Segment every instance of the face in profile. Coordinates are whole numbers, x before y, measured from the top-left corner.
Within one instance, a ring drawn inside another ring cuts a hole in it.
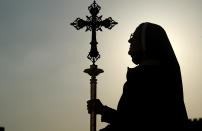
[[[140,64],[141,61],[143,56],[143,50],[141,44],[140,37],[140,33],[138,32],[140,32],[137,28],[136,31],[132,34],[131,35],[130,39],[127,41],[130,43],[130,47],[128,53],[132,58],[132,60],[134,63],[135,64]]]

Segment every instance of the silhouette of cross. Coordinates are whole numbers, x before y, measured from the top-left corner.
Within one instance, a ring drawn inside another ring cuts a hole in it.
[[[118,23],[116,22],[110,17],[102,21],[102,14],[101,16],[97,16],[101,8],[95,1],[87,8],[92,16],[86,16],[87,20],[86,21],[82,19],[78,18],[72,23],[70,24],[73,26],[78,30],[84,27],[86,27],[86,31],[92,31],[92,39],[90,43],[91,44],[91,48],[89,53],[87,57],[87,58],[93,62],[93,65],[100,57],[100,55],[98,51],[97,50],[97,44],[98,44],[96,40],[96,31],[100,30],[101,31],[102,31],[101,27],[104,26],[106,28],[111,29]]]

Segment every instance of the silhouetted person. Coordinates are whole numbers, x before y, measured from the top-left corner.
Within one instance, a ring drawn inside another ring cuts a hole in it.
[[[5,131],[4,127],[0,127],[0,131]]]
[[[158,25],[150,23],[141,23],[136,29],[128,41],[130,44],[130,48],[128,54],[132,57],[132,61],[137,65],[135,68],[128,68],[127,76],[127,80],[123,88],[123,93],[119,101],[118,105],[117,110],[111,108],[103,105],[99,100],[89,100],[87,105],[89,114],[93,109],[97,114],[101,114],[101,121],[109,123],[109,125],[103,129],[100,130],[105,131],[128,131],[149,129],[160,130],[165,130],[169,129],[174,130],[179,129],[183,129],[186,127],[188,120],[183,98],[183,91],[180,68],[174,52],[164,29]]]

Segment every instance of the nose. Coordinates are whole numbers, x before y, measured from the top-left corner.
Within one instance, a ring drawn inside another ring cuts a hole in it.
[[[131,39],[130,40],[129,38],[128,43],[131,44]]]

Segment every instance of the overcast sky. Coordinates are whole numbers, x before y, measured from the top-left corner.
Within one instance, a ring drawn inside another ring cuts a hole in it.
[[[86,19],[85,15],[90,15],[87,8],[94,0],[1,0],[0,3],[0,126],[5,126],[6,131],[89,131],[89,115],[87,114],[86,103],[90,95],[89,81],[90,77],[82,71],[90,66],[91,62],[86,57],[90,49],[91,32],[85,32],[85,29],[78,31],[69,24],[78,17]],[[202,0],[100,0],[96,1],[102,8],[99,15],[103,15],[103,18],[111,17],[119,23],[111,30],[103,29],[103,32],[97,32],[98,47],[101,57],[97,63],[105,72],[97,77],[98,81],[98,98],[106,105],[116,108],[119,99],[122,93],[122,86],[126,80],[126,76],[127,67],[135,67],[127,53],[129,46],[127,42],[130,35],[140,23],[147,21],[161,25],[165,29],[173,47],[181,67],[184,90],[184,98],[189,118],[195,118],[202,117],[202,82],[201,78],[202,70],[202,14]],[[98,116],[98,128],[103,128],[106,124],[100,122],[100,116]]]

